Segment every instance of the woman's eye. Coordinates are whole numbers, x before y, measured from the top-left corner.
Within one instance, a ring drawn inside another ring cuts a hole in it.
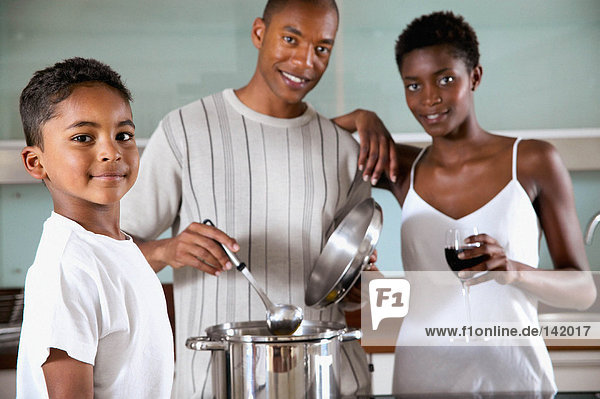
[[[413,83],[406,85],[406,90],[413,92],[418,90],[419,86],[417,85],[419,84]]]
[[[446,85],[454,81],[454,77],[450,76],[447,76],[440,79],[440,84],[442,85]]]
[[[78,135],[74,137],[73,136],[72,140],[78,142],[84,143],[87,142],[89,142],[93,139],[88,135]]]

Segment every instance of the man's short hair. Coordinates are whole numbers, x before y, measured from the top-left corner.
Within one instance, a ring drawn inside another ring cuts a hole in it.
[[[456,15],[450,11],[439,11],[414,19],[404,30],[400,35],[397,40],[395,48],[395,56],[398,67],[401,73],[403,57],[408,53],[413,50],[436,45],[449,45],[456,56],[464,61],[469,71],[476,67],[479,63],[479,57],[478,40],[474,29],[466,22],[462,16]]]
[[[335,0],[268,0],[266,5],[264,9],[262,18],[267,26],[270,23],[272,16],[279,12],[284,8],[290,3],[295,2],[324,6],[335,10],[336,14],[339,20],[339,11]]]
[[[70,96],[76,85],[88,82],[96,82],[103,83],[118,90],[125,100],[132,101],[131,93],[124,85],[119,74],[105,64],[94,59],[75,57],[59,62],[54,65],[35,72],[33,76],[22,92],[20,98],[20,112],[27,145],[43,148],[42,125],[55,116],[56,106]]]

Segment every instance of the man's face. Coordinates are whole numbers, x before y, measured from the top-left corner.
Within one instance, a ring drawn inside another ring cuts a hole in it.
[[[255,21],[253,38],[255,46],[259,49],[257,69],[270,91],[269,95],[280,101],[290,104],[297,104],[316,86],[327,67],[333,46],[338,24],[338,19],[335,10],[326,7],[297,2],[292,2],[282,10],[274,14],[267,27],[262,19]]]

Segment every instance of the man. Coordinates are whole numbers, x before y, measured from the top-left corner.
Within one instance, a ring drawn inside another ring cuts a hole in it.
[[[338,12],[334,0],[269,0],[262,17],[255,20],[252,27],[252,42],[258,50],[256,70],[249,83],[238,90],[227,89],[173,111],[162,120],[143,154],[138,181],[122,203],[122,228],[135,237],[148,261],[157,272],[168,264],[174,267],[174,291],[176,314],[176,394],[178,398],[211,397],[209,354],[184,348],[187,337],[203,335],[206,327],[226,322],[265,319],[264,306],[240,273],[231,270],[231,264],[216,241],[229,246],[245,262],[273,302],[294,304],[304,307],[305,282],[328,236],[339,219],[356,204],[371,195],[368,180],[372,174],[374,180],[386,169],[394,170],[395,164],[387,165],[388,150],[393,155],[392,141],[385,129],[375,129],[377,133],[368,135],[381,122],[374,114],[359,110],[334,120],[350,131],[358,129],[364,149],[358,162],[364,166],[362,175],[357,169],[358,145],[353,138],[302,100],[316,86],[327,67],[338,27]],[[369,393],[370,381],[364,351],[355,343],[343,347],[343,393]],[[323,310],[304,309],[306,320],[344,321],[343,311],[336,305]],[[155,239],[170,226],[176,236],[161,241]],[[217,228],[199,223],[206,218],[212,219]]]

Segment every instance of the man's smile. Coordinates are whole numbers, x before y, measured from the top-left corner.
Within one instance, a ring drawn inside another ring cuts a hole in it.
[[[300,76],[294,75],[290,73],[284,71],[280,71],[285,80],[289,81],[293,84],[304,86],[311,80]]]

